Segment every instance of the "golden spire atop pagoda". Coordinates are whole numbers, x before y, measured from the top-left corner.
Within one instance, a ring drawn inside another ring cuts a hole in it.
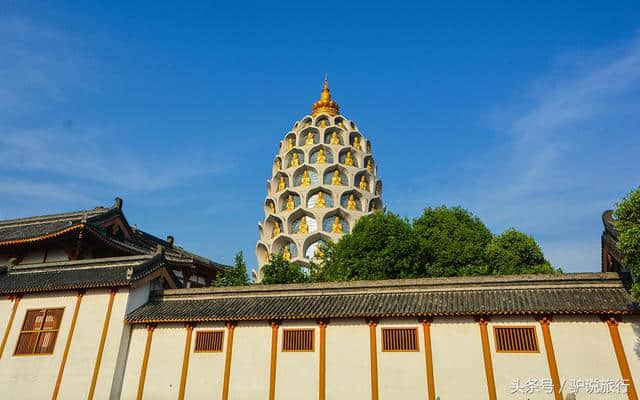
[[[325,75],[324,83],[323,88],[321,92],[320,99],[312,105],[312,116],[316,116],[322,113],[328,114],[330,116],[335,116],[339,114],[339,106],[336,102],[331,99],[331,94],[329,89],[328,80],[327,76]]]

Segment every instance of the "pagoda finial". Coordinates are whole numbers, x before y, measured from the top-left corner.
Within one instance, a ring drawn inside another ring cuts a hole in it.
[[[322,113],[325,113],[331,116],[339,115],[339,106],[336,102],[332,100],[328,82],[328,78],[326,72],[325,74],[323,86],[319,100],[312,105],[312,116],[316,116]]]

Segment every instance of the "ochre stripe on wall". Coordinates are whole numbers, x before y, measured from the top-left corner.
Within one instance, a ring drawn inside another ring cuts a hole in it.
[[[426,379],[427,383],[427,390],[428,400],[436,400],[435,393],[435,387],[433,365],[432,347],[431,342],[430,327],[432,320],[431,318],[426,318],[424,319],[420,319],[420,323],[422,324],[423,328],[425,355]]]
[[[111,289],[109,292],[109,298],[103,327],[97,355],[96,360],[94,367],[88,398],[90,400],[94,397],[97,380],[98,377],[105,344],[111,317],[113,304],[115,296],[117,289]]]
[[[146,327],[147,331],[147,335],[141,370],[139,380],[137,395],[137,400],[141,400],[143,396],[144,387],[145,383],[148,364],[152,341],[153,332],[156,326],[151,324]]]
[[[629,400],[638,400],[638,396],[624,350],[619,333],[618,326],[619,322],[617,318],[611,317],[606,320],[609,330],[620,371],[620,372],[625,384],[627,384],[627,396]]]
[[[271,351],[270,370],[269,393],[269,400],[274,400],[275,398],[276,369],[277,355],[277,343],[279,323],[277,322],[271,322],[272,333],[271,344]]]
[[[554,390],[554,396],[555,400],[563,400],[562,391],[553,344],[550,331],[551,316],[545,316],[538,319],[540,323],[542,331],[544,344],[545,344],[545,351],[547,358],[550,374]]]
[[[225,358],[225,367],[224,372],[223,385],[222,400],[228,400],[230,376],[232,356],[233,342],[234,332],[236,324],[235,322],[227,322],[227,342]]]
[[[497,399],[495,383],[494,374],[492,363],[491,352],[489,344],[488,334],[487,327],[489,319],[485,317],[476,318],[479,324],[481,337],[486,379],[487,381],[487,385],[488,395],[490,400],[495,400]]]
[[[378,377],[377,348],[377,344],[376,331],[377,321],[373,320],[368,320],[367,323],[369,327],[370,339],[370,358],[371,368],[370,366],[371,374],[371,396],[372,400],[378,400],[379,396],[378,389]]]
[[[329,320],[318,320],[319,330],[319,336],[320,334],[319,343],[319,400],[326,400],[326,328]]]
[[[11,313],[4,333],[2,341],[0,345],[0,358],[1,358],[12,326],[15,316],[21,297],[20,295],[12,297],[13,303]]]
[[[76,324],[80,306],[84,293],[83,291],[77,292],[76,301],[69,332],[65,346],[54,389],[52,397],[53,400],[57,399],[68,355]]]
[[[183,400],[185,395],[186,384],[188,372],[189,359],[190,355],[192,336],[194,324],[189,323],[185,325],[186,329],[186,335],[181,376],[178,399]]]

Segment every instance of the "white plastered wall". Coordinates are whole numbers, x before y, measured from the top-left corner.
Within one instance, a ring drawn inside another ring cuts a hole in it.
[[[194,328],[192,336],[192,342],[190,348],[190,358],[185,393],[185,398],[191,399],[208,398],[218,399],[221,398],[224,374],[224,369],[226,354],[228,337],[228,333],[223,323],[200,323]],[[220,330],[224,331],[223,347],[221,352],[208,352],[194,353],[197,332],[205,330]],[[232,356],[235,350],[236,349],[232,349]]]
[[[319,377],[318,373],[319,365],[319,330],[315,321],[284,321],[278,331],[277,356],[277,367],[275,391],[276,398],[283,400],[288,400],[311,399],[317,398]],[[286,352],[282,351],[283,339],[283,333],[285,329],[314,329],[314,347],[313,352]]]
[[[627,317],[623,316],[618,328],[625,353],[634,382],[637,391],[640,390],[640,316],[631,316]]]
[[[569,393],[570,380],[577,379],[584,381],[591,379],[621,379],[620,372],[607,325],[598,316],[554,316],[550,327],[557,363],[560,380],[566,382],[564,393]],[[577,394],[578,399],[627,399],[627,394],[591,394],[582,388]]]
[[[416,319],[382,319],[377,326],[376,344],[378,361],[378,382],[380,399],[393,399],[422,400],[427,397],[426,368],[424,350],[424,336],[422,327]],[[398,352],[382,351],[382,332],[383,328],[415,328],[418,332],[418,352]],[[362,329],[369,329],[366,325]]]
[[[488,335],[492,358],[497,397],[501,399],[521,399],[525,397],[529,399],[550,399],[550,394],[542,389],[544,384],[546,389],[551,380],[541,328],[539,323],[532,316],[523,316],[521,317],[492,317],[488,325]],[[500,353],[496,351],[494,327],[519,327],[521,326],[534,327],[535,329],[539,352],[531,353]],[[540,384],[541,390],[526,394],[517,389],[521,389],[529,378],[537,379]],[[518,383],[514,384],[514,379],[519,379]]]
[[[150,350],[144,390],[144,399],[176,399],[178,395],[184,351],[184,345],[186,337],[186,330],[183,324],[163,324],[156,327],[153,333],[151,350]],[[144,352],[144,346],[141,350]]]
[[[232,357],[229,396],[231,400],[264,399],[268,398],[271,345],[271,328],[266,321],[252,322],[245,322],[241,321],[235,329]]]
[[[478,324],[470,317],[462,317],[460,318],[435,318],[431,325],[431,334],[433,354],[435,392],[442,400],[451,399],[461,400],[468,399],[482,399],[487,397],[487,384],[485,373],[481,338]]]
[[[332,319],[326,329],[326,393],[328,399],[339,399],[366,400],[371,398],[370,352],[369,329],[363,319]]]

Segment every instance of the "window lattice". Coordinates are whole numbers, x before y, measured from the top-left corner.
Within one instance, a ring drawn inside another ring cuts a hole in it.
[[[27,311],[24,322],[22,326],[14,354],[19,355],[44,354],[49,354],[53,353],[57,337],[62,316],[64,309],[59,308],[55,309],[45,309],[31,310]]]
[[[539,352],[538,344],[536,334],[535,327],[494,327],[495,343],[497,352]]]
[[[313,347],[314,333],[313,329],[293,329],[289,330],[285,329],[283,332],[283,351],[313,351]]]
[[[194,352],[221,352],[223,346],[224,330],[211,330],[209,331],[197,331],[196,334],[195,347]]]
[[[382,351],[418,351],[418,337],[417,328],[382,328]]]

